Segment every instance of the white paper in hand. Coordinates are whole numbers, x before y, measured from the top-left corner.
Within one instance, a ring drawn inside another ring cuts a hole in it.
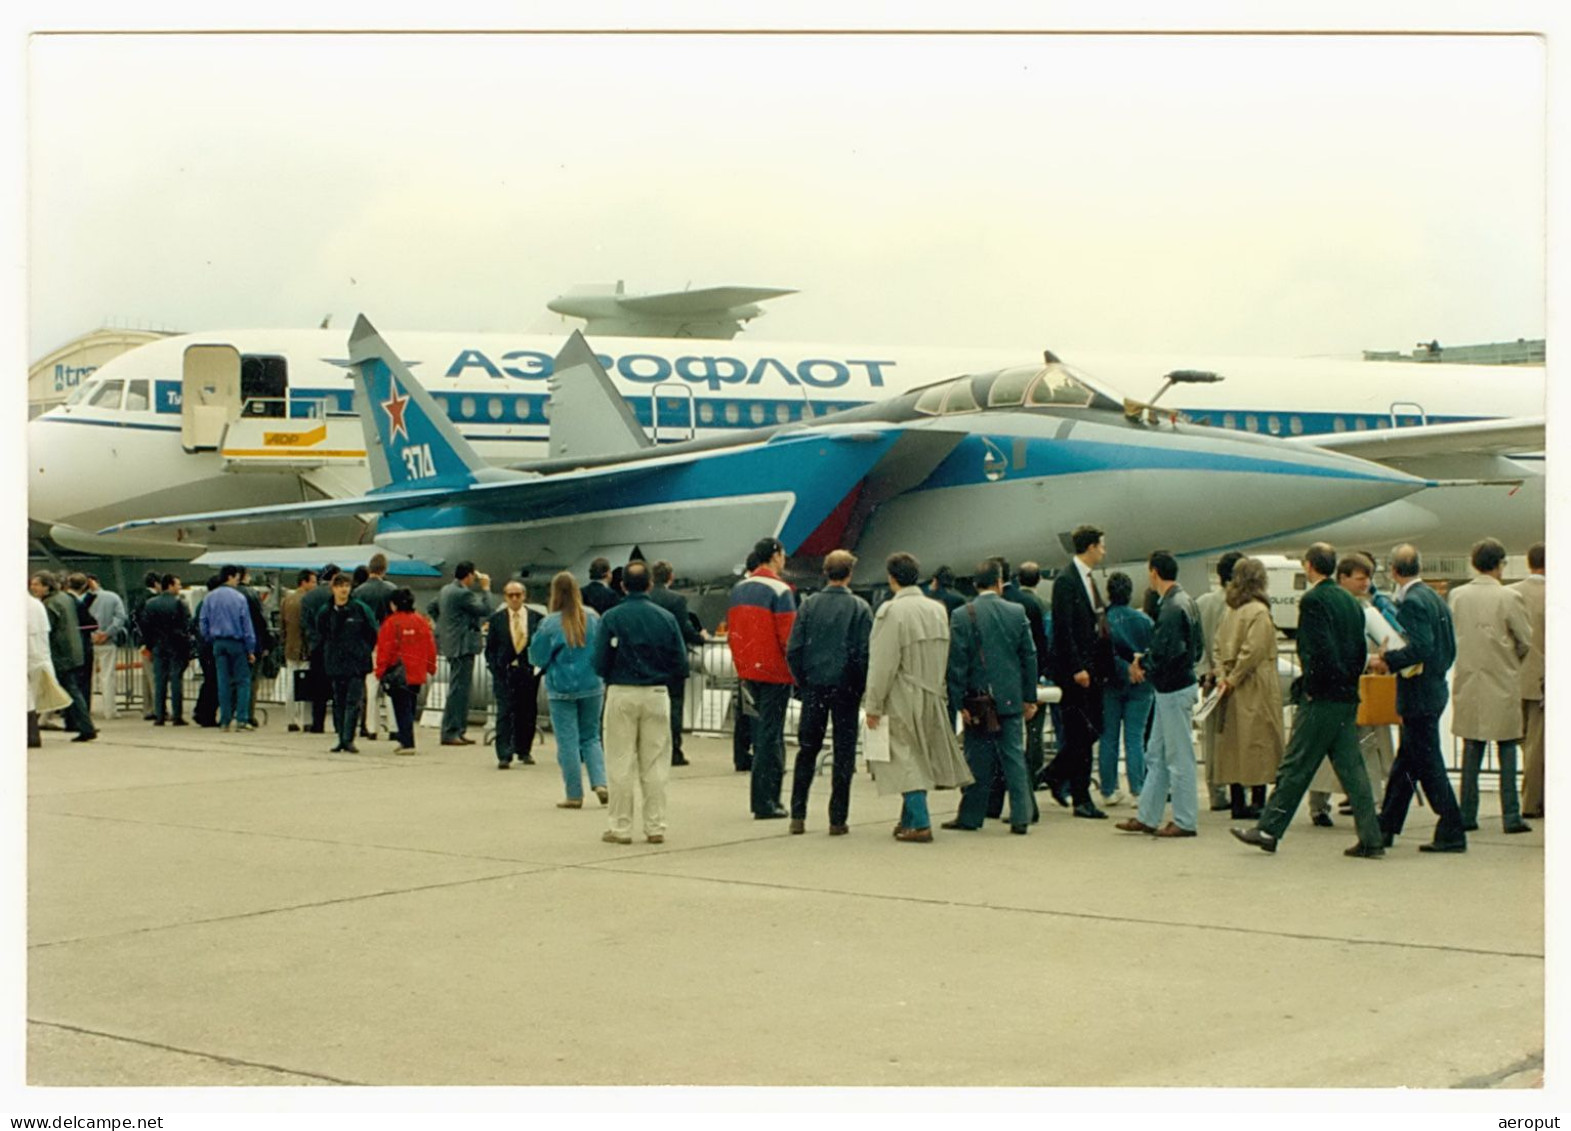
[[[862,735],[864,758],[870,762],[889,762],[891,759],[889,743],[889,728],[887,719],[881,719],[881,725],[875,728],[868,727],[864,724]]]

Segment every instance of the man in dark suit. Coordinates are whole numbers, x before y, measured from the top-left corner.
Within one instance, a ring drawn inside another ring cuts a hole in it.
[[[825,556],[822,568],[827,584],[823,590],[807,598],[798,610],[787,645],[787,659],[802,701],[791,797],[790,834],[804,834],[809,794],[828,725],[833,724],[833,758],[829,824],[829,835],[848,834],[849,795],[855,768],[859,707],[866,685],[872,612],[864,600],[849,590],[856,559],[849,551],[838,548]]]
[[[327,563],[318,575],[318,584],[301,599],[299,617],[308,657],[311,717],[305,732],[319,734],[324,733],[328,703],[331,698],[331,682],[325,673],[323,649],[324,643],[318,624],[322,613],[333,604],[331,581],[339,571],[335,563]]]
[[[964,753],[975,780],[964,788],[957,818],[942,825],[945,829],[975,831],[982,826],[996,766],[1001,764],[1010,800],[1010,832],[1021,835],[1028,833],[1034,805],[1024,759],[1024,724],[1036,714],[1035,690],[1038,664],[1026,614],[1020,607],[1003,599],[1004,574],[1000,560],[990,558],[979,563],[974,577],[977,599],[951,615],[951,638],[947,675],[950,710],[961,714],[965,726]],[[986,719],[973,716],[964,706],[968,693],[990,692],[996,709],[999,730],[989,733]]]
[[[606,582],[611,573],[610,562],[602,556],[592,561],[589,568],[589,581],[582,589],[581,594],[584,604],[593,609],[602,616],[621,601],[620,594]]]
[[[1381,665],[1397,675],[1397,708],[1402,720],[1399,751],[1391,769],[1379,818],[1387,848],[1402,830],[1416,785],[1420,786],[1439,819],[1431,843],[1420,845],[1420,852],[1465,853],[1467,845],[1463,818],[1446,770],[1440,739],[1440,719],[1448,700],[1447,674],[1455,659],[1456,645],[1451,613],[1442,597],[1421,580],[1421,558],[1416,548],[1406,543],[1392,550],[1388,570],[1397,582],[1397,619],[1407,647],[1382,652]]]
[[[1328,757],[1351,802],[1359,839],[1344,855],[1369,858],[1384,856],[1383,839],[1356,733],[1359,681],[1367,660],[1364,612],[1358,601],[1332,580],[1337,560],[1333,547],[1317,542],[1306,551],[1303,564],[1309,586],[1300,599],[1297,650],[1303,674],[1295,683],[1294,699],[1297,704],[1292,732],[1266,808],[1255,828],[1230,830],[1237,840],[1274,853],[1322,760]]]
[[[491,674],[497,711],[495,735],[495,749],[499,768],[507,768],[515,758],[522,764],[535,765],[531,751],[537,728],[539,677],[527,657],[529,643],[542,619],[539,613],[525,607],[526,589],[521,581],[511,580],[504,587],[504,606],[490,616],[485,645],[486,662]]]
[[[1044,775],[1056,801],[1066,806],[1072,794],[1075,817],[1106,819],[1106,814],[1092,803],[1090,792],[1092,749],[1102,729],[1102,695],[1111,661],[1110,644],[1099,632],[1099,613],[1106,607],[1091,571],[1105,558],[1104,532],[1092,525],[1081,525],[1070,534],[1074,554],[1069,566],[1054,580],[1052,592],[1052,677],[1062,691],[1061,710],[1065,733],[1060,736],[1059,751]]]
[[[181,580],[170,573],[161,579],[162,592],[143,604],[140,626],[144,652],[151,659],[155,688],[153,704],[155,726],[165,726],[168,713],[174,726],[185,726],[182,676],[190,660],[191,618],[187,607],[180,597]]]
[[[454,567],[454,580],[440,590],[436,604],[438,612],[436,627],[439,650],[448,663],[448,687],[441,727],[442,745],[457,746],[475,744],[463,734],[467,725],[474,659],[482,650],[481,628],[491,611],[489,598],[490,578],[477,571],[472,561],[461,561]]]
[[[142,588],[133,591],[126,596],[131,626],[140,633],[141,611],[147,602],[161,593],[161,576],[155,571],[148,571],[144,576],[144,584]],[[152,721],[155,717],[152,707],[153,699],[153,674],[149,663],[140,664],[142,695],[144,707],[143,721]],[[143,653],[147,651],[144,644]],[[137,642],[142,643],[138,636]]]
[[[942,603],[948,613],[952,613],[967,603],[964,597],[954,589],[955,577],[952,569],[947,565],[941,565],[936,569],[928,586],[923,589],[924,595]]]
[[[703,634],[693,622],[685,597],[672,591],[669,586],[674,576],[674,568],[670,562],[661,560],[655,562],[651,568],[651,575],[654,583],[649,593],[651,601],[671,614],[681,631],[685,645],[689,648],[700,647],[704,641]],[[685,668],[668,686],[671,710],[672,766],[685,766],[690,764],[684,755],[682,745],[682,724],[686,684],[688,672]]]

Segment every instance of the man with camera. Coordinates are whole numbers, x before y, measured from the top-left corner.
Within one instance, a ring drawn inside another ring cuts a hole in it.
[[[1004,568],[996,558],[980,562],[974,575],[977,599],[951,614],[951,637],[947,673],[950,710],[960,713],[965,726],[964,755],[975,780],[964,788],[957,818],[942,825],[943,829],[974,831],[982,826],[996,766],[1001,762],[1009,801],[1010,833],[1021,835],[1028,833],[1034,805],[1024,759],[1024,724],[1036,715],[1037,655],[1025,609],[1003,599]]]

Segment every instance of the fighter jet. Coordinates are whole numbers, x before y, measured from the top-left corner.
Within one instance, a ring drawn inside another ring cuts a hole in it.
[[[1426,480],[1339,453],[1196,425],[1132,406],[1047,352],[1042,364],[964,375],[828,417],[663,447],[651,446],[588,344],[576,333],[555,361],[551,401],[553,458],[510,469],[488,466],[363,315],[349,336],[349,354],[374,488],[358,498],[181,515],[123,523],[102,532],[361,515],[376,518],[376,543],[390,555],[434,567],[464,558],[507,563],[528,572],[579,571],[594,557],[680,560],[687,581],[698,583],[734,576],[754,540],[772,534],[787,547],[789,572],[811,573],[828,550],[845,546],[874,561],[895,550],[911,551],[925,562],[967,562],[994,552],[1015,560],[1056,556],[1083,521],[1102,526],[1119,560],[1135,560],[1160,547],[1184,556],[1314,529],[1434,485]]]

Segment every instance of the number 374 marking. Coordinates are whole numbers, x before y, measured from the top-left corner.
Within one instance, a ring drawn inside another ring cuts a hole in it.
[[[436,471],[429,444],[410,445],[401,449],[401,455],[405,463],[408,476],[412,479],[421,479],[435,477]]]

